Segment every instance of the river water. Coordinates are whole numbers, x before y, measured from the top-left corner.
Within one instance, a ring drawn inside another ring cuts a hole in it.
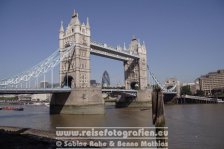
[[[168,138],[169,148],[172,149],[224,149],[224,104],[190,104],[188,105],[166,105],[165,107],[166,117],[166,125],[168,128],[169,134]],[[117,109],[112,106],[107,106],[105,115],[49,115],[49,108],[43,105],[43,106],[26,105],[22,107],[24,107],[24,111],[10,111],[0,110],[0,126],[8,126],[25,127],[45,130],[49,130],[54,131],[56,127],[121,127],[152,127],[152,113],[151,109],[147,109],[142,110],[134,108],[127,108]]]

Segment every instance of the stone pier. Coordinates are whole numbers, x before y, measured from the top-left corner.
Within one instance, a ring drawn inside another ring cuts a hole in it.
[[[136,99],[128,106],[131,107],[135,107],[144,108],[151,107],[152,105],[152,90],[150,89],[145,89],[143,90],[138,90]]]
[[[137,95],[137,97],[129,96],[124,94],[120,96],[120,97],[116,103],[116,107],[120,108],[123,107],[140,108],[147,108],[152,107],[152,90],[150,89],[146,89],[144,90],[138,90]]]
[[[50,114],[104,114],[104,101],[102,97],[101,89],[99,88],[94,88],[88,87],[90,88],[77,88],[73,89],[70,93],[56,93],[52,94],[50,105]]]

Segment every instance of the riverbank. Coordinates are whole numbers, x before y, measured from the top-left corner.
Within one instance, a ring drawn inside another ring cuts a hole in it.
[[[22,149],[26,148],[39,149],[55,149],[56,146],[55,145],[56,140],[55,139],[55,132],[45,131],[27,128],[8,127],[4,127],[0,126],[0,147],[4,149],[4,148],[11,149]]]

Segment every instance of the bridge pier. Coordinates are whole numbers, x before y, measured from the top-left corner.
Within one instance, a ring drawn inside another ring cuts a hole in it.
[[[119,108],[123,107],[140,108],[145,108],[152,107],[152,91],[150,89],[147,89],[143,90],[139,90],[137,91],[137,95],[136,97],[130,96],[126,94],[121,94],[121,95],[116,103],[116,107]]]
[[[152,107],[152,90],[150,89],[147,89],[143,90],[139,90],[137,94],[135,106],[140,107]]]
[[[143,108],[152,107],[152,90],[150,89],[144,89],[142,90],[138,90],[137,95],[137,96],[129,106],[130,107],[134,107],[138,108],[136,107]]]
[[[90,88],[77,88],[73,89],[70,93],[56,93],[52,94],[51,100],[50,103],[50,114],[104,114],[104,101],[102,97],[101,89],[89,87]]]

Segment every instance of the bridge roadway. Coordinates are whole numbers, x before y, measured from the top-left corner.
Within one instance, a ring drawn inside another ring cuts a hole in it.
[[[45,88],[33,89],[23,88],[21,89],[0,89],[0,94],[37,94],[54,93],[66,93],[71,92],[72,89],[70,88]],[[102,92],[107,93],[124,93],[129,94],[133,96],[137,96],[137,91],[135,90],[116,89],[102,89]]]
[[[179,97],[177,101],[178,104],[193,103],[222,103],[224,102],[219,100],[221,99],[219,99],[204,97],[195,96],[187,95],[182,95],[180,99]]]
[[[102,92],[105,93],[121,94],[124,94],[128,96],[137,97],[137,90],[132,90],[118,89],[102,89]]]
[[[0,89],[0,94],[38,94],[53,93],[62,93],[71,92],[71,89],[69,88],[45,88],[33,89],[23,88],[21,89]]]
[[[173,92],[163,91],[162,90],[163,94],[177,94],[177,92]]]
[[[181,97],[195,100],[208,101],[213,102],[216,100],[213,98],[204,97],[194,96],[189,95],[185,95]]]

